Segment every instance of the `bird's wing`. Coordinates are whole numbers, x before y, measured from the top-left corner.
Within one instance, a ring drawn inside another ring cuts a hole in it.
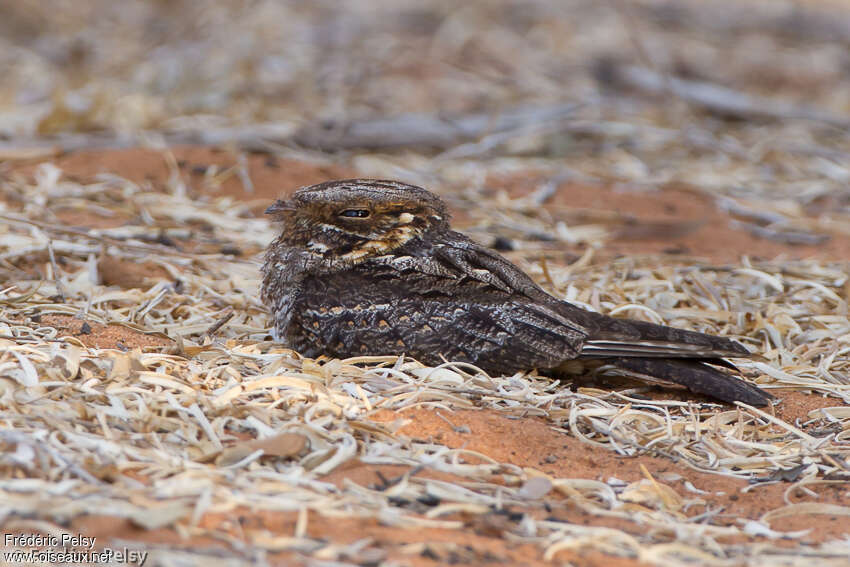
[[[392,272],[405,274],[414,278],[421,278],[424,285],[439,289],[445,287],[481,297],[483,301],[512,300],[520,304],[526,303],[539,309],[544,316],[578,333],[585,334],[587,330],[582,323],[582,317],[574,318],[571,313],[562,313],[561,306],[565,304],[545,292],[525,273],[498,253],[478,245],[459,233],[452,232],[449,237],[443,239],[434,245],[428,245],[424,253],[414,247],[408,249],[409,255],[404,249],[395,254],[376,258],[370,261],[371,266],[383,266],[391,268]]]
[[[463,273],[482,274],[488,283],[495,279],[497,283],[510,289],[513,294],[525,296],[536,305],[544,305],[547,309],[555,312],[585,334],[578,356],[582,358],[601,358],[630,375],[640,379],[684,386],[694,392],[705,394],[727,402],[741,401],[760,406],[765,405],[773,398],[761,389],[716,368],[711,365],[732,366],[720,357],[749,357],[749,351],[740,344],[727,338],[640,321],[617,319],[588,311],[549,296],[524,273],[498,254],[472,244],[467,244],[461,248],[453,247],[438,252],[438,256],[449,257],[456,269]]]
[[[745,357],[750,355],[749,351],[738,343],[726,338],[640,321],[617,319],[589,311],[552,297],[531,280],[529,276],[499,254],[465,239],[460,239],[454,234],[450,244],[435,248],[434,254],[442,266],[450,265],[458,272],[514,294],[527,297],[531,301],[557,313],[561,319],[586,334],[580,353],[581,357],[659,357],[692,358]]]
[[[483,249],[452,246],[430,251],[426,254],[397,254],[373,258],[346,271],[326,275],[304,287],[313,290],[315,308],[300,309],[303,328],[314,337],[309,344],[322,346],[323,352],[339,356],[362,354],[407,354],[430,364],[440,363],[440,357],[471,362],[488,371],[506,373],[531,368],[556,369],[564,362],[575,357],[602,358],[634,377],[675,384],[728,401],[740,400],[762,406],[770,400],[770,395],[702,362],[717,363],[722,356],[747,356],[745,348],[729,339],[637,321],[610,318],[558,300],[542,291],[528,276],[500,256]]]
[[[426,254],[398,254],[373,258],[342,273],[323,275],[323,285],[328,287],[329,296],[335,295],[333,289],[358,287],[367,303],[381,306],[392,302],[395,313],[409,313],[410,319],[400,322],[387,321],[400,333],[412,333],[418,324],[434,331],[427,336],[415,336],[415,345],[405,336],[397,337],[408,346],[407,354],[413,354],[409,347],[425,345],[435,353],[438,345],[447,358],[454,356],[474,362],[486,369],[509,371],[537,367],[546,368],[555,366],[564,360],[577,357],[587,332],[581,324],[560,312],[557,300],[545,294],[520,270],[499,256],[496,261],[473,252],[463,253],[439,250]],[[541,300],[533,300],[517,290],[517,286],[526,286],[543,294]],[[346,303],[345,297],[336,297],[335,301]]]

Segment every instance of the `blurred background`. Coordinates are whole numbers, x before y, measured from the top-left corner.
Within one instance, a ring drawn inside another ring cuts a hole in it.
[[[235,143],[240,150],[311,151],[312,158],[342,163],[364,174],[400,177],[437,186],[453,181],[473,186],[495,171],[543,169],[548,180],[649,189],[677,186],[719,198],[746,199],[748,203],[720,201],[727,210],[739,210],[753,232],[791,244],[817,244],[824,236],[802,234],[825,227],[822,214],[829,211],[830,230],[850,235],[847,158],[850,154],[850,3],[837,1],[552,0],[444,1],[383,0],[352,2],[195,1],[27,0],[2,2],[0,28],[0,136],[6,149],[59,141],[62,150],[126,147],[156,140],[170,145]],[[477,160],[483,171],[458,173],[458,160]],[[771,210],[766,218],[752,212]]]
[[[509,0],[464,2],[392,0],[350,2],[194,1],[25,0],[0,2],[0,63],[4,77],[0,89],[0,134],[6,138],[99,130],[177,129],[189,119],[218,125],[276,121],[297,125],[317,120],[346,120],[411,112],[490,112],[516,104],[540,105],[566,101],[590,103],[598,112],[630,113],[654,107],[653,119],[683,125],[689,117],[679,108],[609,96],[635,86],[636,78],[616,80],[621,65],[636,65],[660,74],[736,88],[750,94],[810,105],[844,117],[850,116],[850,4],[837,1],[667,1]]]

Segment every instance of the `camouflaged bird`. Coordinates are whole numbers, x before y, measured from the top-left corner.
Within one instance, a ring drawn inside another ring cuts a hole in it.
[[[772,398],[764,391],[711,365],[732,367],[721,357],[748,357],[748,350],[729,339],[638,321],[612,318],[577,307],[547,294],[513,263],[450,228],[446,205],[426,189],[393,181],[355,179],[328,182],[298,189],[288,201],[279,200],[265,211],[283,223],[283,233],[268,247],[263,268],[262,294],[274,317],[274,337],[306,356],[408,355],[433,366],[446,360],[469,362],[491,373],[502,374],[536,368],[557,374],[575,359],[601,360],[633,376],[655,382],[675,384],[724,401],[764,405]]]

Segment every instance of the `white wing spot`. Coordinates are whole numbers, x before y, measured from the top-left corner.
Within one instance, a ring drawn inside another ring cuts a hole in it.
[[[328,251],[328,246],[322,243],[311,240],[307,244],[307,248],[313,251],[321,253]]]

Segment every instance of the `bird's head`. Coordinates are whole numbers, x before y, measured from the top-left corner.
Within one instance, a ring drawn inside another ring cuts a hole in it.
[[[423,188],[394,181],[354,179],[328,182],[298,189],[288,200],[278,200],[265,211],[283,223],[283,231],[279,239],[285,245],[302,249],[333,263],[353,265],[370,257],[385,255],[413,240],[447,227],[449,215],[441,199]]]

